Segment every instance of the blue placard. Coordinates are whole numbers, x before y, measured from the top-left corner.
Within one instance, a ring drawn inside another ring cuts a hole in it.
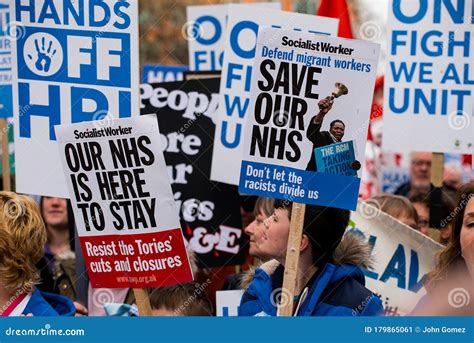
[[[144,65],[143,68],[142,83],[154,83],[169,82],[182,81],[184,78],[184,72],[189,71],[189,66],[177,66],[163,65],[157,64],[155,65]]]
[[[314,150],[318,172],[333,174],[338,174],[348,176],[357,176],[357,170],[353,169],[351,165],[356,160],[353,143],[352,141],[347,141],[333,144],[315,149]]]
[[[13,112],[12,91],[12,86],[10,85],[0,85],[0,118],[4,118],[11,117]]]
[[[239,191],[242,194],[256,195],[292,201],[301,203],[334,207],[352,210],[355,210],[357,206],[357,195],[360,184],[360,179],[348,176],[307,171],[283,166],[246,161],[242,161],[240,176]]]

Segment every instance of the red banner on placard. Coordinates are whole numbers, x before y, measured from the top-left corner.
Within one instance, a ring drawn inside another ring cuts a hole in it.
[[[125,288],[159,287],[192,281],[193,279],[184,244],[181,228],[159,232],[127,235],[80,236],[80,241],[92,287]]]

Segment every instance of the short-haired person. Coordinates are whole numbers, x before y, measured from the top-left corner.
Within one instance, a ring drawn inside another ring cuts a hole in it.
[[[448,188],[450,188],[455,191],[458,191],[462,185],[462,173],[460,168],[453,165],[449,165],[444,168],[443,173],[443,185]]]
[[[418,227],[420,232],[429,237],[430,212],[429,196],[425,193],[421,192],[415,192],[411,194],[409,199],[416,211],[418,216]]]
[[[36,289],[35,285],[39,282],[39,272],[35,266],[42,256],[44,245],[46,241],[46,230],[38,207],[35,201],[28,197],[11,192],[1,191],[0,196],[0,316],[7,316],[30,315],[37,316],[43,316],[74,315],[75,311],[73,303],[65,297],[56,294],[44,293]]]
[[[152,309],[153,316],[212,316],[213,312],[212,305],[206,294],[206,283],[200,284],[192,282],[194,283],[189,283],[179,284],[172,286],[152,289],[150,293],[150,302]]]
[[[295,294],[288,294],[281,290],[285,268],[286,254],[290,225],[292,202],[276,201],[274,213],[266,220],[264,225],[245,230],[250,237],[250,254],[270,260],[255,270],[250,282],[246,288],[238,312],[240,316],[275,316],[277,312],[277,298],[280,293],[282,300],[289,296],[294,297],[294,314],[300,316],[340,316],[383,315],[383,309],[380,299],[366,288],[364,274],[360,268],[354,264],[336,264],[334,260],[334,251],[341,241],[349,220],[350,211],[311,205],[307,205],[304,218],[303,234],[301,243]]]
[[[419,218],[416,210],[414,207],[406,197],[389,194],[385,193],[380,195],[375,196],[367,200],[367,203],[377,208],[383,212],[386,213],[404,224],[416,230],[419,230],[418,225]]]
[[[452,214],[455,208],[455,203],[451,196],[443,188],[441,195],[440,203],[436,210],[439,216],[442,220],[440,224],[439,233],[439,237],[434,237],[441,243],[445,245],[447,244],[451,236],[452,226]],[[409,198],[418,213],[420,231],[426,235],[430,235],[429,225],[430,227],[430,193],[423,192],[417,191],[419,192],[411,192]]]
[[[409,172],[410,176],[410,180],[407,182],[401,185],[395,190],[394,194],[403,196],[408,197],[410,192],[416,191],[429,192],[433,187],[431,183],[431,168],[432,152],[413,152],[410,157],[410,168]]]
[[[474,299],[474,184],[467,184],[461,187],[459,199],[456,208],[452,231],[450,240],[448,244],[438,257],[437,266],[433,272],[429,274],[428,280],[424,282],[424,286],[427,291],[427,295],[420,300],[412,314],[419,315],[442,315],[446,316],[459,315],[474,315],[474,303],[468,299]]]

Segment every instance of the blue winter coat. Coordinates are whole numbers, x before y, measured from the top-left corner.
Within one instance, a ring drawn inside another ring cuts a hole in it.
[[[73,316],[75,313],[75,306],[71,300],[63,296],[55,294],[43,292],[36,290],[32,293],[30,300],[22,313],[26,315],[31,313],[34,316]]]
[[[318,272],[312,283],[308,285],[308,292],[305,299],[300,299],[301,303],[297,315],[300,316],[370,316],[383,315],[383,307],[380,299],[365,287],[365,279],[362,270],[354,265],[338,265],[327,263],[323,269]],[[277,311],[275,296],[282,284],[284,270],[283,266],[279,265],[268,273],[264,271],[265,267],[256,269],[253,279],[243,295],[238,312],[239,316],[275,316]]]

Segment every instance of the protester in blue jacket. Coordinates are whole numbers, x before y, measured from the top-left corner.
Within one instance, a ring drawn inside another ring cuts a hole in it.
[[[383,309],[380,299],[365,287],[365,277],[360,267],[370,267],[370,252],[368,246],[357,237],[348,235],[341,241],[348,223],[350,211],[307,205],[304,218],[304,224],[296,282],[295,295],[282,288],[292,204],[286,201],[276,201],[274,213],[261,225],[251,225],[246,228],[246,232],[250,237],[250,254],[266,260],[270,260],[248,275],[249,282],[243,281],[244,292],[239,309],[239,316],[276,316],[278,304],[286,302],[292,296],[294,300],[293,314],[300,316],[366,316],[383,315]]]
[[[35,288],[39,281],[39,272],[35,266],[42,256],[46,238],[46,230],[38,207],[34,200],[28,197],[11,192],[1,191],[0,196],[0,316],[15,316],[24,315],[43,316],[74,315],[75,311],[74,304],[67,297],[41,292]]]

